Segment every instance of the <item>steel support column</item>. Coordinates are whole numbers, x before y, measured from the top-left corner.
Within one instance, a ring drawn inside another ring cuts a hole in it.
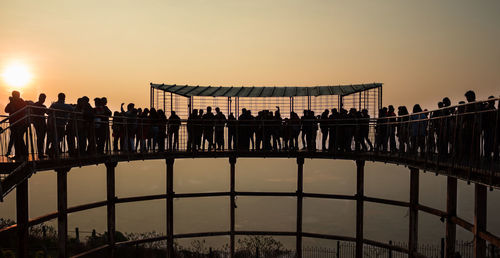
[[[235,253],[235,207],[236,209],[235,198],[236,195],[235,190],[235,171],[236,157],[231,157],[229,158],[230,168],[230,257],[233,258]]]
[[[17,229],[17,238],[18,242],[17,251],[17,257],[24,258],[28,257],[28,229],[29,231],[28,222],[29,217],[28,212],[29,207],[28,200],[28,179],[25,179],[24,181],[17,185],[16,190],[16,207]]]
[[[62,258],[64,257],[68,257],[67,248],[68,229],[67,216],[67,174],[70,170],[70,168],[62,168],[56,170],[57,176],[57,197],[58,219],[58,257]]]
[[[105,163],[106,167],[107,191],[107,228],[108,240],[109,248],[108,257],[115,257],[115,241],[116,221],[115,202],[116,198],[115,193],[115,169],[117,165],[117,162],[108,162],[110,163]]]
[[[418,216],[419,194],[419,170],[415,168],[410,168],[410,196],[409,219],[409,257],[415,257],[415,253],[417,252],[418,240]]]
[[[448,258],[453,258],[455,253],[456,233],[456,225],[451,221],[451,217],[456,216],[457,212],[457,179],[452,177],[447,177],[447,214],[448,216],[446,222],[446,229],[445,252],[445,256]]]
[[[487,207],[487,189],[485,185],[475,184],[475,197],[474,220],[474,249],[473,253],[475,258],[482,258],[486,257],[486,241],[479,236],[479,232],[486,231]]]
[[[173,236],[174,231],[173,229],[174,225],[174,221],[173,202],[174,189],[173,188],[173,174],[174,158],[170,158],[166,158],[166,188],[167,186],[166,193],[167,197],[166,198],[166,202],[167,224],[166,222],[167,227],[166,232],[167,230],[167,258],[175,258],[174,249],[174,241]]]
[[[357,179],[356,202],[356,258],[363,258],[363,229],[364,219],[363,221],[364,213],[364,172],[365,160],[356,160],[357,172]]]
[[[296,232],[297,232],[296,239],[296,256],[297,258],[301,258],[302,256],[302,221],[303,199],[303,172],[304,158],[302,157],[298,157],[297,160],[298,169],[297,180],[297,211]]]

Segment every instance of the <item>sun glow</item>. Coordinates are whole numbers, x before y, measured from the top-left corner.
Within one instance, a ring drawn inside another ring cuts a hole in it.
[[[12,87],[18,88],[22,88],[28,84],[31,80],[32,79],[32,75],[27,65],[23,63],[17,62],[13,62],[15,63],[8,64],[1,75],[6,84]]]

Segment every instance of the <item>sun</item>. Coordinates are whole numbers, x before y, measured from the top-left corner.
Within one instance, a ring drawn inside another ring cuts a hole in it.
[[[17,62],[13,62],[15,63],[8,64],[1,75],[6,84],[7,84],[12,87],[21,88],[25,86],[31,81],[32,77],[32,75],[27,65],[23,63]]]

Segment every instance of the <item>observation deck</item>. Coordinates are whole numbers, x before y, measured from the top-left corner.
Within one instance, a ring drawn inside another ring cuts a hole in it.
[[[230,120],[172,117],[164,120],[145,117],[132,117],[125,113],[119,116],[95,115],[88,120],[82,112],[40,108],[29,106],[4,119],[1,124],[0,192],[2,198],[16,188],[17,224],[0,230],[0,235],[17,230],[19,257],[26,257],[28,227],[58,218],[59,256],[67,258],[67,217],[69,213],[107,206],[108,245],[74,256],[79,257],[105,251],[112,257],[116,246],[167,240],[167,256],[175,258],[174,239],[226,235],[230,237],[230,255],[234,257],[234,238],[238,235],[296,236],[296,256],[302,257],[302,238],[307,237],[356,242],[356,257],[363,257],[363,245],[372,245],[407,254],[411,257],[421,257],[417,250],[418,240],[418,213],[423,212],[442,218],[446,223],[446,258],[455,254],[456,225],[474,233],[474,257],[486,257],[486,241],[500,248],[500,238],[487,231],[486,224],[486,208],[487,189],[500,189],[499,134],[500,111],[498,98],[459,105],[436,110],[401,115],[372,118],[353,115],[330,117],[307,115],[297,120],[293,116],[297,107],[292,96],[284,96],[290,99],[287,113],[266,117],[254,118],[243,113]],[[282,196],[295,197],[297,201],[297,229],[291,232],[239,231],[235,230],[236,196]],[[292,158],[297,160],[297,192],[240,192],[235,189],[236,163],[239,158]],[[196,232],[188,234],[174,234],[173,199],[180,198],[228,196],[230,208],[229,232]],[[167,210],[166,236],[123,242],[114,241],[116,204],[165,198]],[[228,158],[230,165],[230,192],[221,192],[176,194],[173,188],[174,159]],[[356,237],[320,234],[302,231],[303,198],[318,198],[352,200],[356,203]],[[308,193],[303,191],[303,164],[306,159],[338,159],[355,161],[357,168],[356,195],[343,195]],[[120,198],[115,195],[115,168],[118,162],[160,159],[166,160],[166,194]],[[364,201],[409,208],[409,235],[407,248],[374,241],[363,237]],[[370,197],[364,195],[364,168],[366,162],[379,162],[408,166],[410,179],[409,191],[410,201],[406,202]],[[105,163],[107,170],[107,200],[67,208],[67,174],[71,168]],[[35,171],[57,171],[58,199],[58,211],[37,218],[28,219],[28,180]],[[447,177],[447,209],[443,211],[419,204],[419,171],[429,171]],[[457,217],[457,179],[475,184],[475,218],[473,223]],[[42,121],[54,135],[43,143],[53,146],[48,156],[42,156],[37,147],[38,139],[34,121]],[[9,138],[21,127],[26,155],[13,159],[7,156]],[[281,103],[251,102],[254,106],[241,106],[244,101],[227,99],[226,115],[238,111],[244,107],[255,110]],[[172,111],[176,105],[173,94],[181,92],[208,92],[209,88],[182,88],[164,87],[165,92],[171,89],[169,106],[166,102],[168,98],[163,94],[163,105]],[[382,104],[371,106],[362,102],[368,97],[360,91],[352,93],[359,102],[352,104],[353,108],[367,109],[367,113],[378,113],[372,109]],[[187,115],[196,110],[193,95],[182,93],[189,98]],[[306,96],[311,99],[300,109],[312,110],[314,105],[313,96]],[[224,99],[234,89],[215,89]],[[152,84],[151,107],[160,107],[154,97]],[[345,107],[344,95],[337,104],[338,111]],[[266,89],[258,89],[262,93],[254,98],[265,98]],[[328,103],[321,102],[317,109],[324,109]],[[11,123],[15,115],[23,117]]]

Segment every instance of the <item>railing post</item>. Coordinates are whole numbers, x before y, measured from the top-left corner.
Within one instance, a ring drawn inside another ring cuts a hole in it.
[[[173,172],[174,158],[168,157],[166,159],[166,188],[167,186],[166,192],[167,198],[166,196],[167,224],[166,222],[167,228],[167,258],[175,258],[174,251],[174,246],[173,232],[174,232],[173,228],[174,224],[173,215],[174,215],[173,210],[173,197],[174,193],[173,186]]]
[[[364,170],[365,160],[356,160],[357,172],[357,180],[356,203],[356,258],[363,258],[363,232],[364,200]]]
[[[115,196],[115,169],[117,165],[117,162],[110,162],[106,163],[105,162],[106,168],[107,193],[107,226],[108,240],[109,248],[108,257],[115,257],[115,238],[116,224],[115,201],[116,197]]]
[[[302,221],[303,187],[303,172],[304,158],[302,157],[297,157],[298,172],[297,177],[297,209],[296,232],[296,256],[297,258],[301,258],[302,256]]]
[[[68,257],[67,248],[68,229],[67,216],[67,174],[70,170],[70,168],[62,168],[56,169],[57,177],[57,197],[58,219],[58,257],[63,258]]]
[[[230,168],[230,258],[233,258],[235,254],[235,207],[236,209],[235,200],[235,172],[236,156],[235,158],[234,156],[229,158]]]
[[[474,220],[474,249],[473,253],[475,258],[482,258],[486,257],[486,241],[479,236],[479,232],[486,230],[487,202],[487,190],[485,185],[475,184],[475,197]]]
[[[17,257],[24,258],[28,257],[28,229],[29,231],[28,222],[28,211],[29,207],[28,202],[28,179],[25,179],[24,181],[17,185],[16,190],[16,206],[17,228],[17,234],[18,242],[17,253]]]
[[[418,243],[418,216],[419,194],[419,169],[410,167],[410,196],[409,219],[409,257],[413,257],[417,251]]]
[[[449,258],[453,258],[455,253],[456,233],[456,225],[452,221],[452,217],[456,216],[457,212],[457,179],[449,176],[447,178],[447,212],[446,229],[445,252],[445,257]]]

